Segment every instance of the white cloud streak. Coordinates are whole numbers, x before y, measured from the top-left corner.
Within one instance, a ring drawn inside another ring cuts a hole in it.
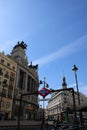
[[[1,44],[0,47],[0,51],[5,51],[7,54],[7,50],[8,52],[11,48],[13,44],[14,46],[15,40],[8,40],[10,41],[6,41],[6,42]]]
[[[79,92],[80,92],[86,95],[87,97],[87,85],[83,84],[85,83],[80,82],[79,85]],[[76,84],[75,82],[74,84],[68,85],[68,88],[74,88],[75,91],[77,91]]]
[[[45,56],[38,59],[34,61],[33,60],[33,64],[37,64],[38,62],[39,66],[40,66],[44,65],[48,63],[57,59],[62,58],[68,55],[72,54],[81,50],[87,47],[87,35],[86,35],[82,37],[81,37],[75,41],[65,46],[58,50],[57,51]]]
[[[69,44],[63,47],[55,52],[52,53],[40,58],[35,60],[34,62],[33,60],[33,64],[39,64],[39,67],[49,63],[50,62],[55,61],[53,60],[59,59],[74,53],[79,51],[85,48],[87,48],[87,35],[84,36]],[[6,42],[5,43],[0,45],[0,51],[4,51],[3,50],[6,52],[12,49],[13,44],[14,46],[15,41],[17,41],[17,39],[13,39],[15,40],[10,40]]]
[[[0,51],[5,51],[8,55],[9,51],[11,51],[13,49],[13,46],[16,44],[17,44],[18,41],[22,41],[22,40],[20,40],[20,39],[25,39],[28,36],[24,34],[24,35],[23,35],[20,37],[11,40],[6,41],[5,43],[3,43],[0,45]],[[19,40],[18,39],[19,39]]]
[[[83,86],[80,87],[80,92],[81,92],[87,96],[87,85]]]

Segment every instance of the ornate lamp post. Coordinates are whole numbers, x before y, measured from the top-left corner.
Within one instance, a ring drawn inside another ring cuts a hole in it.
[[[76,73],[78,69],[75,64],[72,69],[74,71],[75,75],[76,85],[78,97],[78,102],[80,106],[80,99],[78,86],[77,73]]]

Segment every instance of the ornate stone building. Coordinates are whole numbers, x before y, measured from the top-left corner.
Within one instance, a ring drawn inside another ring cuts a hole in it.
[[[19,102],[20,94],[31,92],[31,93],[37,91],[39,86],[38,71],[38,65],[32,65],[32,62],[29,66],[28,61],[25,50],[27,49],[27,45],[23,42],[19,43],[18,41],[17,45],[15,45],[11,53],[11,57],[17,64],[17,70],[16,83],[14,91],[14,95],[13,108],[13,117],[17,119],[18,113]],[[23,98],[21,110],[21,118],[24,119],[35,120],[39,117],[37,116],[38,110],[38,96],[36,95],[27,95],[29,96],[24,96]]]
[[[11,119],[12,115],[12,106],[13,102],[14,92],[16,77],[17,63],[12,60],[13,59],[7,58],[9,57],[3,54],[5,53],[0,53],[0,119]]]
[[[20,101],[20,95],[26,93],[33,93],[37,91],[39,86],[38,68],[38,65],[32,65],[32,63],[29,64],[28,61],[28,57],[27,59],[26,53],[27,45],[22,41],[23,42],[18,42],[13,48],[11,54],[6,56],[6,55],[0,53],[0,93],[4,93],[1,97],[1,105],[0,109],[5,113],[5,117],[12,119],[17,119],[18,117],[18,112]],[[21,119],[23,120],[27,119],[31,120],[35,120],[38,119],[38,106],[39,108],[38,101],[38,95],[27,95],[22,98],[21,115]],[[6,86],[5,87],[3,83],[4,80],[6,84]],[[4,89],[3,90],[3,85],[4,87]]]
[[[50,99],[48,103],[47,109],[48,115],[48,119],[51,120],[56,119],[54,120],[61,121],[65,121],[69,120],[71,123],[74,118],[74,106],[72,92],[68,91],[63,91],[64,90],[63,89],[67,89],[67,86],[66,81],[64,76],[63,78],[62,89],[62,91],[58,92],[55,92]],[[80,93],[79,92],[80,98],[80,104],[79,106],[78,100],[78,96],[77,92],[74,92],[75,100],[76,111],[78,111],[77,113],[77,117],[79,117],[78,113],[80,109],[85,108],[83,107],[87,107],[87,98],[84,94]]]

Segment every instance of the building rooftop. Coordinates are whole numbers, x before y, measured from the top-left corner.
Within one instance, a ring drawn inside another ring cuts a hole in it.
[[[27,44],[23,42],[25,41],[23,41],[19,42],[19,40],[16,45],[15,45],[13,49],[20,47],[23,49],[27,49]]]

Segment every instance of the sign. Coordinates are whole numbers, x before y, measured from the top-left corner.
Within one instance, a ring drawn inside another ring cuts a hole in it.
[[[38,95],[39,94],[45,98],[45,97],[52,91],[44,87],[42,89],[38,91]]]

